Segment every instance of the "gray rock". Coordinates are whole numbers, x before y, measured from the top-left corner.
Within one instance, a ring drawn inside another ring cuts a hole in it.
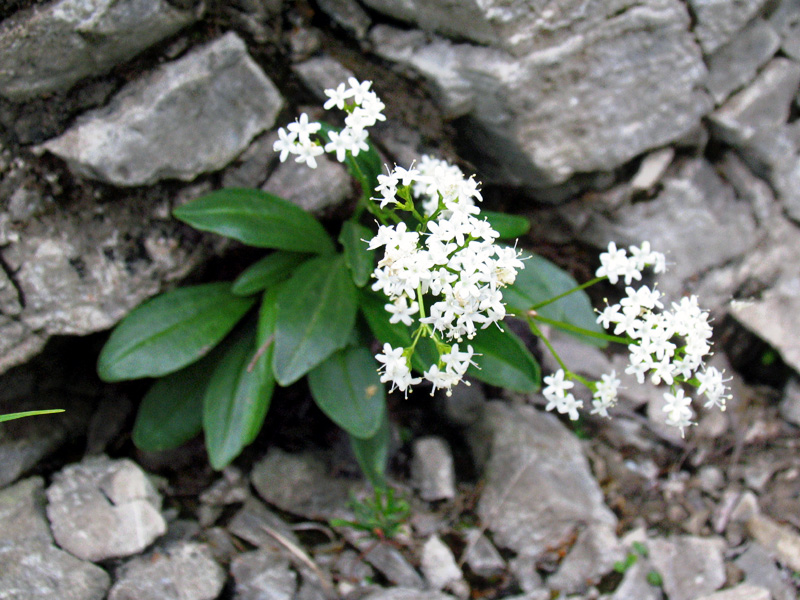
[[[360,600],[454,600],[454,597],[448,594],[434,591],[423,591],[413,588],[395,587],[369,593]]]
[[[373,540],[363,539],[358,545],[361,551],[371,548],[364,556],[364,560],[374,567],[392,584],[401,587],[419,590],[423,590],[427,587],[423,579],[410,563],[406,559],[400,551],[393,547],[385,544],[375,544]]]
[[[467,545],[464,556],[464,562],[469,567],[470,571],[480,577],[488,578],[501,574],[506,568],[506,562],[492,543],[478,529],[471,529],[467,531],[465,536]]]
[[[577,173],[611,170],[648,150],[667,144],[694,130],[711,107],[711,100],[700,88],[707,74],[698,49],[688,31],[689,17],[680,1],[656,0],[643,6],[621,1],[587,5],[575,2],[541,11],[528,4],[495,6],[495,2],[468,3],[455,12],[444,2],[402,4],[417,11],[416,19],[424,28],[458,27],[458,35],[495,47],[456,43],[435,37],[431,41],[419,32],[405,32],[381,26],[374,27],[370,35],[379,55],[416,70],[429,81],[436,100],[448,117],[467,116],[463,126],[483,157],[480,166],[484,180],[541,189],[561,183]],[[410,18],[393,9],[395,17]],[[662,76],[666,69],[673,75],[668,78]],[[437,10],[440,17],[427,14]]]
[[[780,524],[765,515],[756,512],[747,522],[747,528],[751,536],[760,544],[770,552],[781,562],[795,571],[800,571],[800,536],[788,526]]]
[[[342,27],[355,37],[360,40],[364,39],[371,24],[371,19],[356,0],[318,0],[318,4],[321,10],[328,14],[334,22]]]
[[[230,532],[240,538],[258,547],[262,547],[276,551],[282,548],[274,537],[267,532],[267,528],[276,532],[293,543],[299,546],[299,541],[289,525],[255,498],[250,498],[244,504],[240,510],[236,513],[228,526]]]
[[[434,535],[429,538],[422,547],[420,559],[420,568],[431,589],[442,590],[451,585],[463,581],[463,575],[449,547],[443,543],[439,537]]]
[[[316,169],[310,169],[307,165],[291,160],[280,164],[261,188],[292,202],[307,211],[317,213],[340,203],[352,195],[352,180],[345,167],[340,163],[325,157],[318,159]]]
[[[769,590],[762,587],[754,586],[748,583],[744,583],[734,587],[697,598],[695,600],[773,600]]]
[[[616,518],[604,504],[601,490],[592,476],[578,440],[553,415],[541,413],[528,406],[512,406],[496,401],[486,404],[482,418],[468,430],[468,440],[485,483],[478,507],[478,514],[494,535],[495,543],[524,555],[535,556],[569,538],[579,524],[616,526]]]
[[[54,598],[61,600],[103,600],[110,583],[109,575],[102,569],[88,562],[80,560],[48,543],[33,539],[0,542],[0,598],[11,600],[50,600]]]
[[[162,600],[166,598],[179,598],[183,600],[214,600],[220,594],[226,578],[225,571],[214,560],[207,545],[190,542],[179,542],[150,555],[135,558],[123,565],[117,573],[117,579],[109,593],[108,600]]]
[[[735,565],[744,572],[745,582],[770,590],[773,600],[796,600],[796,595],[793,589],[783,578],[773,559],[762,546],[753,542],[735,561]]]
[[[564,595],[587,592],[588,586],[597,584],[604,575],[612,571],[615,562],[624,558],[624,551],[614,532],[614,528],[607,525],[602,524],[588,527],[579,533],[577,539],[567,555],[560,564],[557,572],[547,580],[547,586],[552,589],[560,591]]]
[[[250,493],[247,479],[243,473],[237,468],[232,465],[224,468],[219,479],[218,479],[207,489],[200,494],[199,498],[202,503],[217,506],[221,506],[244,502],[249,498]]]
[[[772,182],[782,199],[787,215],[796,222],[800,224],[800,155],[797,155],[794,161],[789,163],[786,167],[777,171],[771,179]]]
[[[436,436],[430,436],[417,439],[413,442],[411,472],[412,480],[422,499],[428,501],[449,500],[454,498],[456,494],[455,483],[455,474],[452,453],[446,441]]]
[[[761,12],[767,0],[739,0],[732,2],[724,0],[687,0],[696,20],[694,31],[705,53],[710,54],[733,38],[748,22]]]
[[[52,537],[45,514],[45,504],[44,483],[41,477],[32,477],[0,491],[0,544],[8,542],[27,540],[36,540],[45,543],[52,543]]]
[[[292,66],[293,70],[309,90],[323,103],[330,98],[323,92],[327,89],[336,88],[341,83],[346,83],[349,77],[354,77],[353,72],[348,69],[335,59],[327,56],[322,56],[313,58]]]
[[[279,138],[275,131],[270,131],[256,138],[250,145],[224,173],[222,187],[228,188],[233,187],[258,188],[267,180],[270,168],[278,157],[273,149],[274,142]]]
[[[164,0],[59,0],[18,14],[3,22],[0,32],[0,64],[4,65],[0,75],[0,94],[14,101],[22,101],[36,96],[67,89],[83,78],[104,73],[112,67],[129,59],[195,21],[200,16],[196,12],[179,10]]]
[[[555,329],[551,329],[545,333],[556,351],[563,361],[577,373],[590,379],[599,380],[602,374],[610,373],[613,368],[608,356],[598,348],[584,343],[572,336]],[[542,365],[545,371],[555,372],[560,366],[551,353],[545,352],[542,358]]]
[[[783,391],[783,398],[779,405],[779,411],[782,417],[789,422],[800,427],[800,382],[796,377],[789,380]]]
[[[752,81],[757,71],[773,57],[781,42],[781,37],[768,22],[762,19],[756,19],[749,24],[727,44],[716,51],[708,58],[709,74],[707,86],[716,103],[720,104],[732,93]]]
[[[639,557],[635,564],[626,570],[621,582],[609,600],[662,600],[662,595],[658,588],[650,584],[647,580],[647,574],[653,569],[649,562]]]
[[[659,182],[674,159],[675,151],[673,147],[667,147],[655,151],[647,155],[642,161],[636,174],[630,183],[632,189],[638,192],[649,191]]]
[[[230,569],[235,581],[235,600],[293,600],[297,587],[297,576],[289,567],[288,560],[276,553],[260,549],[241,554],[232,561]]]
[[[76,174],[121,186],[133,186],[151,184],[163,179],[174,178],[189,181],[201,173],[222,169],[245,149],[255,136],[272,126],[283,102],[277,89],[248,54],[243,41],[233,33],[229,33],[174,62],[164,65],[149,75],[128,85],[114,97],[107,107],[88,113],[63,135],[45,143],[43,148],[63,158]]]
[[[86,560],[99,561],[109,558],[130,556],[140,552],[166,531],[166,524],[160,513],[160,497],[141,469],[134,463],[126,459],[112,461],[106,455],[86,459],[81,463],[67,466],[56,474],[47,492],[48,504],[47,513],[55,540],[63,548],[78,557]]]
[[[732,185],[738,198],[747,201],[750,205],[759,223],[766,223],[776,210],[775,196],[768,184],[762,179],[754,175],[747,165],[732,151],[727,151],[717,166],[726,181]]]
[[[726,579],[725,569],[722,551],[725,546],[723,540],[688,536],[677,536],[669,539],[653,539],[648,542],[649,559],[663,580],[663,587],[670,600],[695,600],[698,596],[715,591],[723,585]]]
[[[783,38],[783,42],[781,48],[786,55],[796,60],[800,61],[800,4],[795,0],[782,0],[776,9],[769,17],[770,21]]]
[[[547,591],[547,599],[551,595],[549,590],[545,587],[541,576],[538,570],[538,559],[534,557],[522,554],[509,561],[509,565],[511,572],[522,590],[529,594],[535,594],[543,591]]]

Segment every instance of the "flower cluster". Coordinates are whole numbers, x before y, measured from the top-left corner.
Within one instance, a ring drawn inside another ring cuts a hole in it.
[[[605,253],[600,255],[601,266],[595,274],[615,283],[622,278],[626,284],[626,296],[617,303],[608,305],[599,314],[596,321],[615,336],[624,336],[628,341],[629,363],[624,372],[634,376],[642,384],[648,376],[653,384],[665,383],[672,387],[664,396],[666,403],[667,423],[679,428],[683,434],[685,427],[694,424],[691,400],[678,385],[686,383],[696,386],[699,394],[706,397],[705,407],[717,406],[723,410],[729,396],[722,371],[706,366],[706,359],[710,356],[712,331],[708,312],[700,309],[696,296],[685,297],[665,308],[662,294],[656,289],[643,285],[637,289],[629,285],[634,280],[641,280],[643,268],[651,265],[656,273],[665,271],[666,260],[663,254],[652,251],[648,242],[621,250],[612,242]],[[574,384],[564,380],[565,372],[561,370],[544,381],[549,385],[542,391],[549,402],[547,407],[577,418],[577,409],[583,405],[566,392]],[[592,414],[608,415],[608,410],[615,405],[620,381],[613,372],[602,376],[600,381],[588,384],[593,391]]]
[[[345,119],[345,126],[340,132],[332,131],[328,132],[329,142],[323,146],[312,136],[320,130],[322,124],[308,121],[308,116],[304,113],[292,124],[278,130],[279,139],[274,142],[273,150],[280,153],[280,159],[283,163],[290,154],[296,155],[296,162],[305,162],[310,168],[317,168],[316,158],[325,152],[335,153],[338,162],[344,162],[348,152],[355,156],[369,148],[367,144],[368,134],[366,129],[385,119],[382,111],[386,106],[370,88],[372,81],[360,82],[351,76],[348,80],[349,88],[342,82],[336,89],[326,89],[324,93],[330,98],[324,104],[325,109],[336,107],[348,113]]]
[[[378,189],[380,206],[407,207],[408,189],[413,188],[438,196],[438,203],[423,220],[422,231],[411,231],[402,220],[396,225],[382,225],[369,244],[369,249],[384,248],[384,254],[373,274],[375,280],[372,289],[386,294],[392,302],[386,305],[392,323],[400,322],[411,326],[417,314],[420,330],[437,341],[440,337],[449,342],[460,342],[465,337],[471,340],[479,328],[485,328],[503,319],[506,314],[501,288],[514,282],[517,269],[524,268],[515,249],[496,245],[497,234],[487,221],[478,218],[480,211],[473,201],[482,199],[473,179],[465,179],[459,170],[448,170],[445,181],[438,180],[436,172],[424,174],[418,169],[397,167],[386,176],[380,176]],[[450,388],[461,380],[473,356],[472,346],[461,352],[455,343],[450,351],[440,352],[439,364],[424,373],[424,378],[433,383],[435,388]],[[405,370],[390,369],[388,361],[397,366],[390,356],[401,356],[396,349],[384,347],[384,354],[377,357],[384,364],[383,379],[402,391],[417,382],[409,373],[407,352]],[[433,297],[429,304],[429,314],[425,314],[423,296]]]

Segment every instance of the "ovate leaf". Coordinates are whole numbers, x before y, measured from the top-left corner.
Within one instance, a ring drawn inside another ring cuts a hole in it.
[[[232,292],[237,295],[246,296],[262,291],[286,279],[292,274],[293,270],[309,258],[309,254],[281,251],[276,251],[254,263],[242,272],[233,283]]]
[[[174,216],[199,230],[211,232],[238,240],[250,246],[322,254],[334,252],[334,245],[322,226],[315,218],[299,207],[273,194],[256,189],[228,188],[213,192],[177,208],[173,212]]]
[[[391,437],[391,432],[387,414],[385,412],[381,424],[375,435],[370,438],[363,439],[350,435],[351,446],[361,469],[374,488],[384,488],[386,484],[385,474],[389,456]]]
[[[515,239],[527,233],[530,229],[531,225],[529,219],[520,216],[490,211],[481,211],[481,217],[486,218],[491,225],[493,229],[499,233],[499,239]]]
[[[525,265],[524,269],[518,271],[515,283],[503,289],[503,298],[509,312],[522,315],[534,306],[557,296],[576,287],[578,283],[566,272],[548,260],[535,254],[525,253],[521,257]],[[546,318],[567,323],[574,326],[598,333],[605,333],[596,321],[596,315],[592,307],[590,297],[581,289],[553,303],[537,309],[539,313]],[[607,346],[607,341],[566,331],[580,338],[585,343],[603,347]]]
[[[135,309],[118,324],[102,350],[98,360],[98,375],[105,381],[116,381],[146,377],[156,377],[174,372],[195,361],[211,350],[234,326],[253,304],[254,299],[238,297],[232,294],[228,283],[211,283],[202,285],[179,288],[151,299]]]
[[[261,429],[270,401],[274,387],[274,381],[269,365],[262,355],[258,355],[255,343],[255,332],[249,331],[234,337],[226,347],[224,353],[211,374],[203,399],[202,419],[206,446],[211,465],[216,470],[221,470],[240,454],[243,448],[253,440]]]
[[[370,438],[376,434],[381,424],[385,410],[385,398],[384,387],[378,374],[378,364],[368,349],[362,346],[346,348],[335,353],[308,374],[308,378],[312,395],[320,409],[333,421],[354,437],[364,439]]]
[[[468,373],[472,376],[491,385],[525,393],[539,390],[541,374],[539,364],[527,349],[522,341],[503,324],[503,330],[493,325],[487,328],[479,330],[475,337],[462,345],[471,344],[476,354],[474,361],[478,367],[471,366]]]
[[[363,287],[369,280],[374,267],[374,258],[375,252],[367,249],[368,241],[373,237],[373,233],[369,228],[351,221],[345,221],[340,232],[339,241],[342,245],[344,250],[345,261],[351,272],[353,280],[358,287]]]
[[[284,386],[293,383],[323,361],[334,352],[346,345],[354,325],[357,308],[356,290],[342,255],[328,255],[309,260],[298,268],[290,279],[283,284],[277,298],[277,318],[274,343],[273,368],[277,381]]]

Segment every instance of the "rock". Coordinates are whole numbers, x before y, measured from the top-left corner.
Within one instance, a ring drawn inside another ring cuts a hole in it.
[[[538,559],[528,555],[523,554],[516,557],[509,561],[509,566],[512,574],[522,590],[529,594],[536,594],[542,591],[546,591],[548,599],[551,596],[550,591],[545,588],[542,578],[538,570]]]
[[[278,138],[278,133],[271,131],[256,138],[251,144],[226,171],[223,177],[223,188],[233,187],[257,188],[264,184],[269,174],[270,168],[276,160],[277,156],[273,149],[273,144]]]
[[[510,406],[498,401],[486,403],[483,415],[467,432],[469,444],[485,483],[478,506],[478,515],[493,533],[495,543],[523,555],[538,556],[547,549],[566,542],[574,532],[577,524],[616,526],[616,518],[604,504],[601,490],[592,476],[578,440],[552,415],[539,412],[529,406]]]
[[[647,155],[642,161],[636,174],[630,183],[631,187],[634,192],[650,191],[660,180],[673,160],[676,151],[671,147],[666,147],[655,151]]]
[[[770,21],[783,38],[783,42],[781,48],[786,55],[796,60],[800,61],[800,5],[794,0],[782,0],[777,8],[769,17]]]
[[[214,560],[207,545],[191,542],[179,542],[150,555],[135,558],[123,565],[117,574],[117,579],[109,593],[108,600],[161,600],[165,598],[179,598],[183,600],[213,600],[218,597],[225,583],[225,572]]]
[[[792,588],[783,578],[773,559],[763,547],[756,543],[752,543],[735,561],[735,565],[743,571],[745,576],[745,582],[770,590],[773,600],[795,600],[796,596]]]
[[[786,364],[800,373],[800,345],[797,338],[789,332],[797,331],[800,326],[800,277],[781,281],[773,288],[763,293],[759,300],[737,303],[731,306],[731,314],[741,324],[767,342],[778,351]]]
[[[354,77],[353,73],[336,60],[327,56],[321,56],[312,58],[299,64],[293,65],[293,70],[305,85],[315,96],[319,101],[324,103],[330,98],[323,92],[327,89],[336,88],[341,83],[346,83],[349,77]]]
[[[373,592],[362,597],[361,600],[454,600],[453,596],[439,592],[431,591],[422,591],[412,588],[395,587]]]
[[[61,547],[80,558],[95,561],[138,554],[166,531],[166,524],[160,513],[160,497],[141,469],[132,461],[125,459],[113,461],[105,456],[87,458],[81,463],[67,466],[56,474],[47,492],[48,504],[47,513],[55,540]]]
[[[86,114],[64,134],[43,144],[43,148],[64,159],[76,174],[120,186],[148,185],[163,179],[174,178],[190,181],[203,172],[220,170],[245,149],[255,136],[272,126],[283,102],[278,90],[248,54],[244,42],[234,33],[229,33],[182,58],[162,66],[148,76],[129,84],[118,93],[106,107]]]
[[[371,20],[369,16],[356,0],[318,0],[319,8],[331,17],[334,22],[346,30],[358,40],[364,39],[371,24]]]
[[[314,213],[319,213],[326,209],[339,204],[352,195],[352,180],[346,169],[342,164],[325,157],[318,160],[316,169],[310,169],[307,165],[291,160],[280,164],[261,188],[265,190],[292,202],[307,211]]]
[[[21,481],[14,485],[0,491],[0,544],[25,540],[35,540],[47,544],[52,543],[52,537],[45,514],[45,504],[44,483],[41,477],[37,476]]]
[[[455,386],[452,390],[452,396],[444,396],[440,399],[444,405],[441,412],[450,422],[458,427],[465,427],[473,424],[476,420],[480,418],[486,398],[484,390],[482,385],[473,384],[468,386],[464,385]]]
[[[297,576],[289,567],[288,561],[279,554],[260,549],[241,554],[232,560],[230,569],[235,581],[235,600],[293,600],[297,587]]]
[[[446,441],[436,436],[429,436],[414,440],[412,452],[411,476],[415,486],[423,500],[428,501],[451,500],[456,496],[455,481],[455,474],[452,453]]]
[[[732,151],[728,151],[723,156],[720,162],[716,165],[727,182],[732,185],[738,198],[747,201],[750,205],[759,223],[765,223],[774,215],[776,207],[775,196],[767,183],[760,178],[754,175],[747,165]]]
[[[195,21],[200,16],[194,11],[179,10],[165,0],[60,0],[15,15],[2,23],[0,30],[0,64],[5,65],[0,75],[0,94],[14,101],[21,101],[53,92],[67,90],[81,79],[102,74]]]
[[[300,454],[289,454],[273,446],[262,460],[255,464],[251,473],[251,482],[259,494],[266,502],[292,514],[297,514],[309,519],[326,520],[333,518],[352,518],[350,511],[345,508],[348,499],[349,486],[345,481],[328,476],[328,467],[321,456],[312,452],[307,452]]]
[[[787,526],[783,525],[764,515],[757,513],[747,521],[747,527],[750,535],[781,562],[795,571],[800,571],[800,536]]]
[[[691,536],[678,536],[668,539],[653,539],[648,542],[649,558],[654,567],[663,579],[663,587],[670,600],[695,600],[698,596],[715,591],[724,584],[726,577],[723,556],[724,543],[720,539],[702,538]]]
[[[757,71],[773,57],[781,42],[781,37],[769,23],[762,19],[756,19],[750,23],[727,44],[716,51],[708,57],[709,73],[707,87],[718,106],[732,93],[752,81]]]
[[[800,382],[796,377],[789,380],[783,391],[783,398],[779,405],[779,411],[782,417],[787,421],[797,426],[800,426]]]
[[[244,502],[248,499],[250,495],[248,481],[244,474],[238,469],[231,465],[223,469],[221,478],[217,479],[211,486],[200,494],[199,498],[202,503],[217,506],[221,506]]]
[[[478,529],[471,529],[466,532],[465,538],[467,545],[464,557],[464,562],[469,568],[471,572],[480,577],[489,578],[496,576],[505,571],[506,567],[505,561],[492,543]]]
[[[268,533],[266,528],[273,530],[296,545],[301,545],[290,526],[255,498],[250,498],[244,504],[240,510],[236,513],[228,526],[230,532],[240,538],[256,546],[278,551],[281,547],[274,537]]]
[[[553,328],[545,332],[550,342],[563,361],[567,365],[577,373],[594,380],[599,380],[601,375],[610,373],[613,368],[608,356],[597,347],[586,344],[574,337]],[[543,369],[547,372],[553,372],[561,367],[550,352],[545,352],[542,357],[541,361]]]
[[[12,600],[49,600],[55,598],[62,600],[103,600],[110,584],[109,575],[102,569],[88,562],[83,561],[47,543],[33,539],[6,541],[0,543],[0,597]]]
[[[695,600],[773,600],[769,590],[761,587],[751,585],[746,582],[735,587],[697,598]]]
[[[551,589],[560,591],[564,595],[576,593],[585,593],[590,585],[596,585],[604,575],[612,571],[614,563],[624,558],[623,549],[612,528],[607,525],[594,525],[587,528],[579,533],[577,539],[567,555],[560,564],[557,572],[547,580],[547,586]]]
[[[434,535],[429,538],[422,547],[420,561],[420,567],[425,578],[432,589],[441,590],[463,580],[463,575],[449,547],[445,545],[439,537]]]
[[[400,587],[421,590],[426,589],[426,584],[417,571],[409,563],[400,551],[393,547],[385,544],[376,544],[371,540],[364,539],[358,546],[362,552],[371,548],[364,556],[364,560],[380,572],[392,584]]]
[[[711,99],[700,89],[707,73],[699,51],[688,30],[689,19],[685,6],[675,0],[659,0],[643,7],[632,2],[594,3],[590,7],[574,4],[541,11],[529,4],[519,3],[512,8],[501,2],[469,3],[456,12],[445,2],[419,3],[370,2],[401,19],[413,19],[426,29],[439,29],[489,46],[460,43],[377,25],[371,30],[371,39],[380,56],[415,70],[428,80],[435,98],[447,117],[467,116],[461,125],[482,157],[479,166],[484,181],[544,189],[564,182],[577,173],[609,171],[650,149],[662,147],[694,130],[711,107]],[[666,69],[672,76],[662,77]]]
[[[662,595],[658,588],[650,584],[647,580],[647,575],[653,569],[649,562],[639,557],[636,563],[626,570],[621,582],[609,600],[661,600]]]
[[[744,0],[733,2],[714,0],[688,0],[690,8],[696,19],[694,31],[705,53],[710,54],[733,38],[750,20],[760,13],[767,0]]]

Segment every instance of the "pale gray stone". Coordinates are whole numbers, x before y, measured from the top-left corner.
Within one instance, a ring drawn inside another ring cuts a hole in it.
[[[420,567],[425,578],[431,588],[437,590],[442,590],[449,586],[462,580],[463,575],[449,547],[443,543],[440,537],[433,535],[422,545],[420,560]]]
[[[320,157],[317,161],[317,169],[310,169],[307,165],[291,160],[280,164],[261,188],[299,206],[308,212],[319,213],[342,202],[352,194],[352,180],[345,167],[340,163],[326,157]]]
[[[637,557],[637,562],[626,571],[621,582],[609,600],[662,600],[662,595],[658,588],[650,584],[647,580],[647,574],[653,569],[649,562],[641,557]]]
[[[269,534],[267,529],[276,532],[296,545],[300,545],[299,541],[289,525],[255,498],[249,498],[235,515],[227,527],[230,532],[240,538],[258,547],[262,547],[277,551],[280,546],[275,537]]]
[[[756,543],[751,543],[745,552],[740,555],[735,561],[735,565],[744,572],[745,582],[769,589],[772,595],[772,600],[797,600],[794,590],[783,578],[781,573],[774,560],[762,546]]]
[[[230,569],[235,581],[235,600],[293,600],[297,587],[297,575],[290,569],[288,560],[276,553],[260,549],[241,554],[232,561]]]
[[[480,577],[488,578],[501,574],[506,568],[506,563],[496,548],[480,530],[475,529],[471,529],[466,532],[465,538],[467,545],[464,557],[465,564],[471,569],[469,570]]]
[[[535,556],[569,538],[578,524],[616,526],[616,518],[604,504],[601,490],[592,476],[578,440],[552,415],[539,412],[529,406],[509,406],[497,400],[486,404],[483,415],[468,431],[468,440],[485,483],[478,506],[478,515],[493,533],[495,543],[523,555]]]
[[[613,527],[603,524],[590,526],[579,533],[574,545],[561,563],[557,572],[547,580],[547,586],[551,589],[560,591],[564,595],[588,592],[588,586],[597,584],[603,576],[613,570],[614,563],[625,558],[623,548],[616,536]]]
[[[256,138],[251,144],[236,160],[231,166],[227,168],[223,177],[223,187],[252,188],[258,188],[266,181],[271,166],[276,160],[278,156],[273,149],[273,144],[278,138],[278,134],[274,131],[270,131]]]
[[[44,483],[41,477],[37,476],[21,481],[10,487],[0,490],[0,543],[27,540],[33,539],[45,543],[52,543],[52,537],[45,514],[45,504]]]
[[[117,573],[117,579],[109,593],[108,600],[162,600],[166,598],[180,598],[180,600],[213,600],[218,597],[224,585],[226,577],[224,569],[212,558],[209,548],[205,545],[193,542],[179,542],[152,554],[135,558],[123,565]]]
[[[694,32],[703,48],[705,53],[710,54],[733,38],[747,23],[761,12],[767,0],[687,0],[696,20]]]
[[[318,4],[321,10],[328,14],[334,22],[346,30],[355,37],[360,40],[364,39],[371,24],[371,19],[361,6],[356,0],[318,0]]]
[[[800,427],[800,381],[795,377],[788,382],[783,391],[783,397],[779,405],[779,411],[782,417],[789,422]]]
[[[775,11],[770,14],[769,19],[778,32],[782,35],[783,41],[781,49],[788,56],[796,60],[800,61],[800,2],[797,0],[781,0]]]
[[[51,600],[55,598],[59,600],[103,600],[110,584],[110,577],[102,568],[81,560],[47,543],[34,539],[0,542],[0,600]]]
[[[456,494],[455,483],[455,473],[452,453],[446,441],[436,436],[429,436],[413,440],[411,474],[415,486],[421,498],[427,501],[449,500],[454,498]]]
[[[776,207],[775,196],[768,184],[762,179],[756,176],[734,151],[728,151],[723,156],[721,160],[717,165],[726,181],[732,185],[738,197],[748,202],[752,208],[754,214],[760,223],[765,223],[774,214]]]
[[[779,561],[795,571],[800,571],[800,535],[787,525],[783,525],[760,513],[756,513],[747,522],[747,528],[751,536],[760,544],[776,557]]]
[[[248,54],[244,42],[234,33],[229,33],[212,42],[128,85],[114,97],[108,106],[86,114],[63,135],[45,143],[43,148],[63,158],[76,174],[121,186],[133,186],[151,184],[163,179],[174,178],[189,181],[201,173],[222,169],[245,149],[255,136],[272,126],[283,103],[280,93]]]
[[[667,147],[655,151],[649,154],[643,159],[637,172],[630,184],[633,191],[647,191],[652,189],[661,179],[675,156],[675,150],[671,147]]]
[[[372,592],[361,598],[361,600],[454,600],[453,596],[441,592],[431,591],[422,591],[416,588],[394,587]]]
[[[3,22],[0,32],[0,94],[14,101],[21,101],[40,95],[68,89],[81,79],[107,72],[110,68],[131,58],[159,41],[172,35],[198,18],[197,12],[179,10],[165,0],[60,0],[24,11]]]
[[[695,600],[773,600],[769,590],[762,587],[755,586],[748,583],[742,583],[732,588],[699,597]]]
[[[725,545],[721,539],[705,538],[690,536],[676,536],[669,539],[653,539],[648,542],[649,559],[662,578],[664,591],[671,600],[695,600],[698,596],[712,592],[720,588],[726,580],[724,561],[722,553]]]
[[[69,465],[57,473],[47,491],[48,504],[47,513],[55,540],[61,547],[80,558],[95,561],[138,554],[166,531],[166,524],[160,512],[160,497],[141,469],[134,463],[126,459],[112,461],[106,455],[86,459],[81,463]]]
[[[353,73],[338,61],[328,56],[318,56],[292,66],[294,71],[309,90],[323,103],[330,98],[323,92],[327,89],[336,89],[341,82],[347,84],[348,78],[355,77]]]
[[[769,23],[762,19],[756,19],[746,27],[727,44],[708,57],[709,74],[707,86],[716,103],[720,104],[732,93],[752,81],[757,71],[773,57],[781,42],[781,37]]]
[[[375,544],[373,540],[364,539],[358,546],[361,551],[371,548],[364,556],[364,560],[374,567],[390,582],[394,585],[401,587],[419,590],[426,589],[425,581],[403,555],[399,550],[386,544]]]

